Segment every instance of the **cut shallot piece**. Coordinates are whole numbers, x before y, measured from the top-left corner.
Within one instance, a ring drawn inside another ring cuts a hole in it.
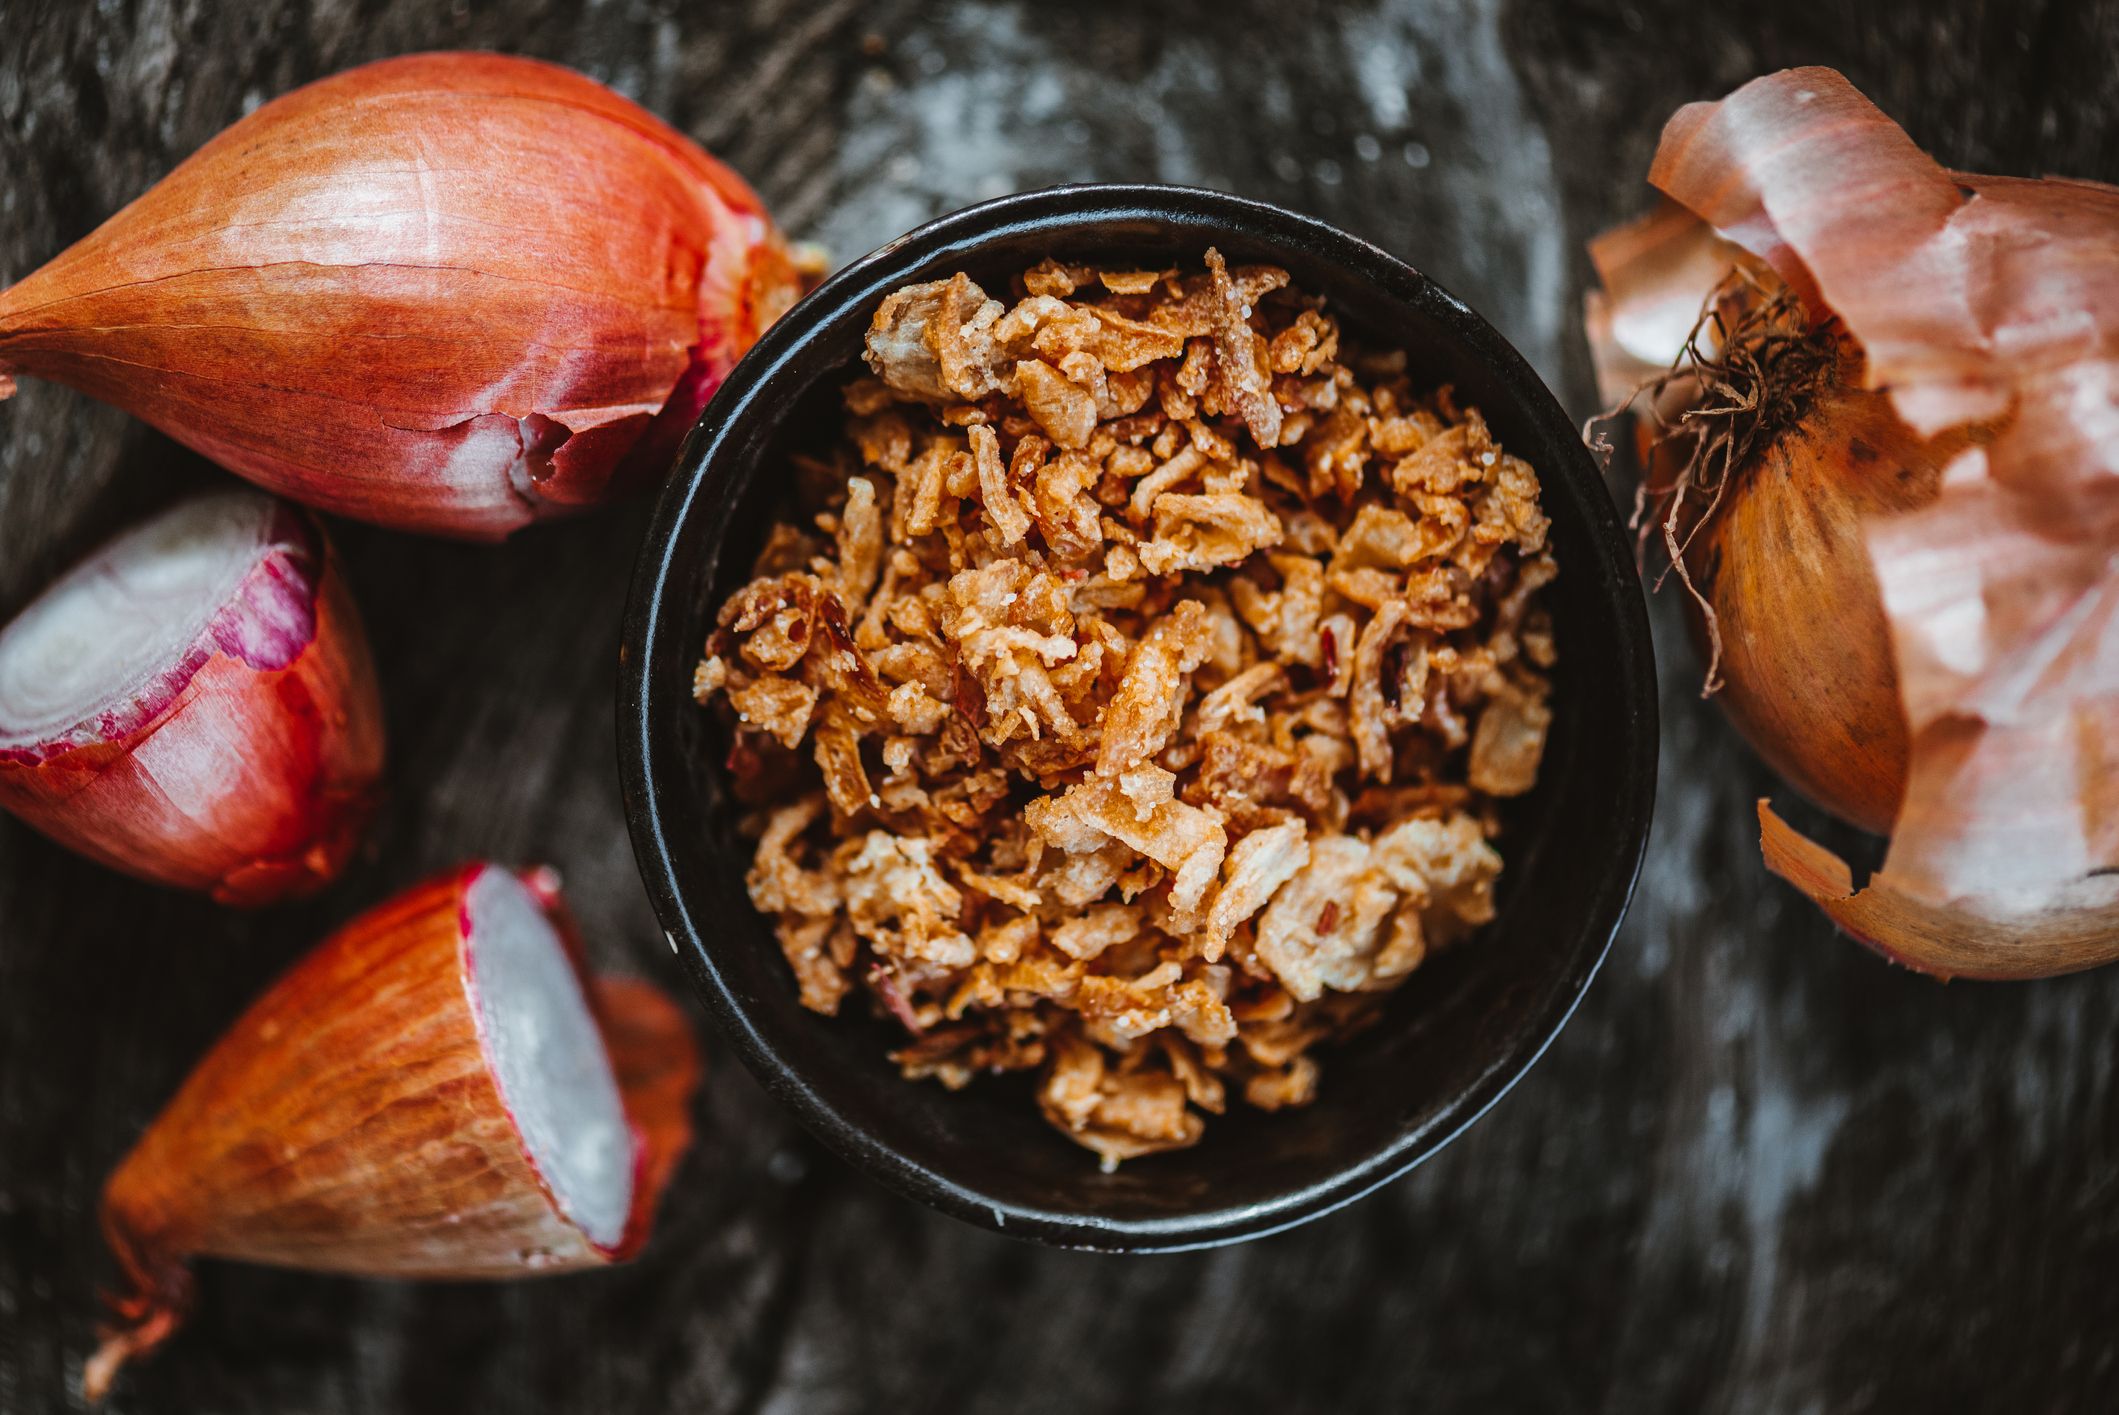
[[[365,636],[323,533],[306,514],[254,491],[227,489],[188,500],[121,534],[57,581],[0,632],[0,805],[63,845],[140,878],[208,892],[221,902],[251,905],[312,891],[336,876],[371,813],[384,753],[381,712]]]
[[[619,979],[590,988],[561,913],[554,876],[477,863],[415,888],[345,925],[260,998],[203,1060],[107,1184],[102,1224],[129,1286],[114,1304],[121,1320],[86,1367],[86,1395],[99,1400],[122,1363],[161,1344],[181,1320],[191,1292],[190,1259],[210,1257],[341,1274],[419,1278],[509,1278],[599,1266],[629,1258],[644,1243],[660,1192],[690,1141],[689,1100],[698,1078],[697,1047],[679,1010],[650,985]]]

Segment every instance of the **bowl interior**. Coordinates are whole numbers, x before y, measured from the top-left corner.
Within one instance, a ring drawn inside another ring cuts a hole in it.
[[[648,885],[676,948],[755,1072],[834,1148],[876,1177],[952,1213],[1008,1232],[1073,1245],[1137,1250],[1201,1245],[1274,1230],[1350,1199],[1417,1162],[1493,1102],[1556,1033],[1605,952],[1629,894],[1647,832],[1656,734],[1648,637],[1628,541],[1577,433],[1537,377],[1491,328],[1445,292],[1383,252],[1305,218],[1222,195],[1163,188],[1072,188],[1001,200],[944,218],[842,271],[783,320],[740,365],[685,448],[651,531],[628,619],[620,730],[630,817]],[[1002,294],[1011,275],[1046,255],[1147,264],[1196,263],[1210,243],[1231,260],[1279,263],[1369,345],[1406,348],[1416,372],[1481,408],[1500,441],[1539,470],[1562,576],[1547,592],[1560,652],[1551,736],[1538,787],[1507,814],[1498,920],[1477,936],[1425,963],[1391,999],[1382,1024],[1321,1052],[1321,1094],[1310,1108],[1265,1115],[1234,1101],[1194,1149],[1128,1162],[1112,1175],[1043,1122],[1026,1078],[988,1078],[959,1093],[901,1079],[884,1055],[904,1034],[852,1004],[836,1019],[805,1012],[767,924],[750,905],[742,882],[749,855],[721,767],[728,743],[690,696],[690,676],[720,600],[743,583],[769,523],[786,509],[788,450],[832,436],[838,424],[837,386],[857,360],[870,314],[891,289],[962,270]]]

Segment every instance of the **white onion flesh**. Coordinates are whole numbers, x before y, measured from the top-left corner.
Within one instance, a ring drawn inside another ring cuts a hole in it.
[[[471,991],[501,1094],[536,1168],[550,1188],[562,1213],[596,1245],[610,1249],[622,1240],[632,1201],[634,1162],[632,1139],[619,1087],[579,977],[554,926],[531,891],[510,871],[488,866],[467,892]]]
[[[0,746],[29,744],[82,723],[113,706],[137,697],[179,663],[265,550],[275,506],[269,499],[248,491],[230,490],[186,501],[117,537],[53,584],[0,633]]]

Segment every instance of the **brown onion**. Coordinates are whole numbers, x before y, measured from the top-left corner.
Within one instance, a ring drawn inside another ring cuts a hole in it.
[[[63,845],[139,878],[208,892],[224,903],[252,905],[313,891],[336,876],[372,813],[384,752],[382,716],[365,635],[323,532],[308,515],[247,488],[190,498],[120,535],[56,582],[0,632],[0,805]]]
[[[695,1042],[677,1007],[645,983],[585,980],[549,874],[475,864],[413,889],[345,925],[261,997],[205,1057],[107,1184],[102,1221],[128,1286],[115,1305],[121,1321],[86,1368],[86,1395],[99,1400],[121,1365],[161,1344],[179,1323],[191,1297],[190,1260],[211,1257],[333,1273],[422,1278],[513,1278],[603,1265],[628,1258],[644,1244],[660,1193],[690,1140],[689,1099],[699,1075]]]
[[[1712,688],[1725,670],[1731,716],[1791,782],[1846,819],[1893,835],[1885,866],[1859,891],[1846,865],[1760,808],[1766,859],[1852,934],[1901,962],[1946,976],[2031,977],[2119,959],[2119,659],[2119,265],[2119,188],[1948,173],[1831,70],[1804,68],[1761,78],[1720,103],[1688,106],[1668,126],[1650,178],[1678,203],[1596,243],[1606,293],[1588,311],[1601,379],[1609,385],[1656,367],[1645,388],[1647,492],[1675,571],[1695,587]],[[1699,326],[1670,337],[1687,286]]]
[[[303,503],[389,526],[494,539],[535,518],[579,509],[656,476],[729,367],[798,291],[789,255],[750,188],[673,128],[589,79],[549,64],[488,54],[441,53],[384,60],[302,87],[246,115],[90,235],[0,296],[0,397],[14,372],[52,379],[124,408],[245,477]]]

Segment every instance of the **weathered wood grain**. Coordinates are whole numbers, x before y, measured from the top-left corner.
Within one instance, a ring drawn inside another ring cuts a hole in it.
[[[1889,969],[1836,938],[1759,868],[1749,804],[1772,783],[1695,691],[1697,669],[1664,607],[1666,737],[1660,818],[1639,902],[1603,976],[1549,1057],[1466,1139],[1383,1195],[1290,1235],[1215,1254],[1123,1261],[1036,1250],[962,1227],[869,1188],[804,1138],[723,1054],[702,1104],[703,1137],[650,1253],[630,1270],[510,1287],[414,1287],[209,1268],[189,1333],[120,1387],[115,1412],[1400,1410],[2109,1409],[2119,1388],[2119,1110],[2113,1090],[2119,972],[2017,987],[1939,986]],[[0,3],[0,282],[25,275],[262,98],[350,62],[447,44],[515,49],[574,63],[660,111],[751,175],[793,229],[849,256],[967,199],[1061,180],[1129,176],[1219,185],[1309,209],[1403,253],[1486,311],[1585,413],[1590,386],[1576,318],[1587,236],[1645,201],[1639,178],[1668,111],[1788,62],[1836,63],[1946,160],[1976,168],[2119,178],[2119,6],[2071,1],[1729,8],[1667,0],[1302,6],[1247,0],[1119,6],[767,0],[703,8],[648,0],[361,0],[218,5],[207,0]],[[0,819],[0,1413],[71,1409],[106,1269],[93,1217],[100,1180],[218,1029],[309,939],[400,884],[474,853],[558,863],[602,960],[679,982],[636,881],[611,768],[616,619],[646,510],[637,504],[482,550],[337,527],[378,650],[393,736],[395,794],[369,853],[321,900],[247,917],[114,878]],[[0,614],[116,524],[217,473],[160,437],[64,391],[31,382],[0,411]]]

